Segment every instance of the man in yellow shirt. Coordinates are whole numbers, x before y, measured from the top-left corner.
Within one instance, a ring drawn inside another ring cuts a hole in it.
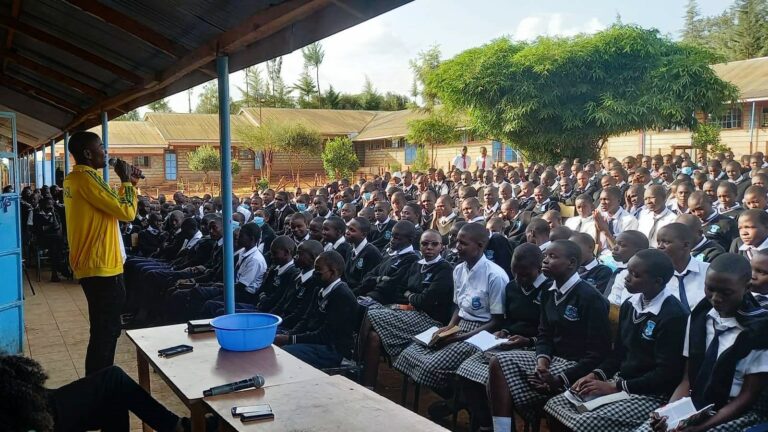
[[[116,163],[114,169],[121,182],[121,187],[116,194],[102,178],[101,170],[107,165],[107,157],[101,138],[95,133],[82,131],[73,134],[69,141],[69,148],[76,162],[71,173],[65,177],[63,187],[70,263],[75,275],[79,280],[88,302],[90,325],[90,338],[85,361],[86,374],[90,375],[106,367],[113,365],[116,346],[121,330],[120,316],[125,299],[125,291],[122,272],[125,253],[119,228],[119,221],[131,221],[136,217],[137,203],[137,193],[135,187],[142,172],[121,160]]]

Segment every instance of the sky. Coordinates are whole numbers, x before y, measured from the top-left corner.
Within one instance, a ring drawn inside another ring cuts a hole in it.
[[[622,22],[636,24],[648,28],[655,28],[674,39],[679,38],[683,23],[686,0],[550,0],[531,2],[516,0],[416,0],[408,4],[329,37],[321,41],[325,51],[325,58],[320,67],[320,84],[324,93],[331,83],[336,91],[360,93],[367,75],[380,93],[390,91],[408,95],[413,81],[409,63],[417,54],[433,45],[439,45],[444,60],[450,58],[464,50],[481,45],[501,36],[509,36],[517,40],[530,40],[542,35],[567,36],[583,33],[594,33],[610,25],[620,14]],[[296,81],[303,68],[303,60],[300,49],[283,57],[283,79],[289,87]],[[703,16],[719,14],[731,4],[733,0],[697,0]],[[244,87],[244,75],[241,70],[230,76],[230,88],[233,99],[240,99],[239,87]],[[186,92],[169,97],[171,108],[177,112],[188,112]],[[194,88],[193,108],[201,87]],[[263,76],[265,72],[264,65],[260,65]]]

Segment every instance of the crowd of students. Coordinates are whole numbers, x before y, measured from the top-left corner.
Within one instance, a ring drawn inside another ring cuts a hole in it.
[[[334,368],[351,359],[362,363],[364,384],[375,389],[380,358],[385,354],[395,368],[446,399],[429,407],[433,419],[449,415],[454,399],[471,412],[473,430],[513,431],[515,412],[531,422],[545,413],[553,430],[598,431],[666,430],[665,418],[650,417],[655,408],[689,395],[698,409],[713,403],[715,412],[684,431],[736,431],[768,420],[764,397],[768,368],[768,310],[768,167],[761,152],[735,161],[732,153],[715,154],[709,162],[691,160],[686,154],[608,158],[598,161],[563,161],[554,167],[541,164],[495,164],[484,155],[472,163],[465,151],[453,161],[452,171],[389,173],[353,183],[345,179],[305,193],[265,190],[241,199],[233,197],[235,232],[223,232],[220,198],[214,197],[140,197],[136,220],[120,225],[127,256],[124,269],[128,300],[124,316],[126,328],[170,323],[223,315],[223,236],[234,235],[236,311],[272,312],[284,318],[274,343],[317,368]],[[34,216],[23,216],[39,240],[56,256],[56,220],[61,221],[59,191],[22,192]],[[563,395],[566,389],[585,397],[627,392],[630,397],[582,414]],[[483,330],[507,340],[499,348],[485,353],[465,341]],[[429,328],[458,329],[426,346],[412,339]],[[52,275],[68,269],[63,259]]]

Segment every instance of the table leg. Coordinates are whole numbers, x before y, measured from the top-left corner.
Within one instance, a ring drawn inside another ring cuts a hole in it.
[[[145,354],[137,347],[137,362],[139,381],[140,386],[149,393],[151,394],[151,389],[149,373],[149,367],[148,360]],[[146,423],[142,423],[143,432],[152,432],[152,428]]]
[[[206,427],[205,414],[207,411],[205,404],[202,400],[199,400],[190,404],[191,420],[191,426],[192,432],[206,432]]]

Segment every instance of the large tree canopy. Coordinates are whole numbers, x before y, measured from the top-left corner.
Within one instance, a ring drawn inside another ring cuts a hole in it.
[[[552,161],[565,157],[595,157],[607,137],[636,130],[676,126],[695,127],[695,112],[717,113],[725,103],[737,98],[737,88],[719,79],[709,66],[716,58],[704,49],[673,42],[654,31],[626,25],[615,25],[607,30],[591,35],[581,35],[569,38],[542,37],[531,43],[515,42],[502,38],[481,47],[470,49],[443,63],[428,77],[427,84],[446,105],[468,111],[473,128],[481,134],[513,144],[527,157],[546,158]]]

